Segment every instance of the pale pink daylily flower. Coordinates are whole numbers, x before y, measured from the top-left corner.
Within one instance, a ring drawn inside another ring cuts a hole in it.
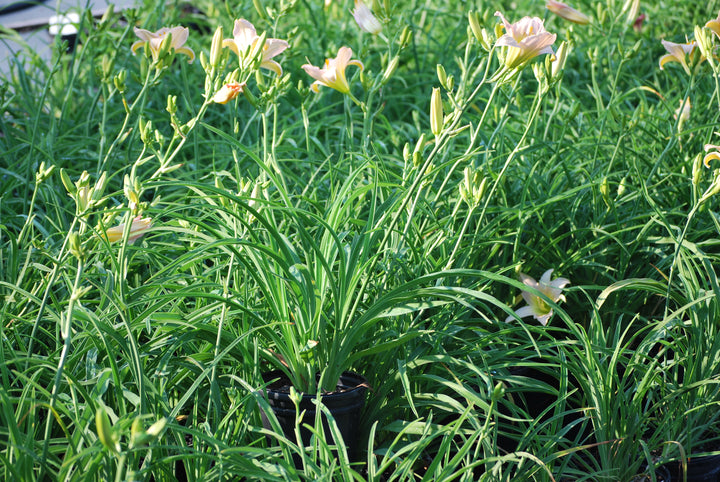
[[[719,13],[717,18],[709,21],[705,24],[705,27],[709,29],[713,32],[719,37],[720,37],[720,13]]]
[[[547,9],[560,17],[577,24],[585,25],[589,23],[590,21],[589,17],[566,4],[555,0],[547,0],[546,7]]]
[[[680,63],[687,74],[691,74],[690,68],[687,62],[687,57],[692,57],[697,47],[696,42],[692,41],[689,43],[682,44],[670,42],[665,40],[660,40],[668,53],[662,56],[659,61],[660,69],[664,71],[664,65],[670,62],[676,62]]]
[[[507,21],[501,12],[497,11],[495,15],[500,17],[503,23],[506,33],[497,40],[495,46],[507,46],[507,51],[505,61],[506,66],[510,68],[520,67],[537,56],[543,54],[555,55],[552,46],[556,39],[556,34],[551,34],[545,30],[543,21],[537,17],[524,17],[520,20],[512,24]]]
[[[230,101],[237,97],[243,90],[246,84],[245,82],[241,83],[235,82],[224,84],[219,91],[213,96],[212,101],[221,104],[225,104]]]
[[[551,281],[551,276],[554,269],[548,269],[542,276],[539,282],[532,278],[522,273],[519,274],[521,281],[527,286],[535,289],[541,292],[551,300],[556,303],[561,300],[565,302],[565,298],[562,294],[562,289],[571,282],[565,278],[557,278]],[[545,300],[534,294],[526,291],[522,291],[522,296],[528,305],[522,307],[515,311],[516,317],[523,318],[531,315],[536,319],[545,327],[549,319],[553,314],[553,310]],[[509,316],[506,321],[514,320],[514,316]]]
[[[152,222],[151,218],[142,218],[139,214],[132,222],[130,229],[128,240],[128,243],[131,244],[144,235],[147,230],[152,226]],[[125,229],[125,222],[119,225],[108,229],[106,231],[107,240],[111,243],[121,240]]]
[[[131,48],[133,54],[147,43],[149,46],[153,59],[157,60],[164,39],[169,35],[171,36],[171,48],[178,53],[184,54],[190,57],[189,63],[193,61],[195,57],[193,50],[184,46],[189,34],[188,28],[180,26],[170,28],[164,27],[153,33],[147,30],[138,28],[134,28],[135,35],[142,40],[134,42]]]
[[[359,27],[364,31],[376,35],[382,30],[382,26],[379,20],[374,15],[370,9],[363,0],[355,0],[355,8],[352,13],[355,20]]]
[[[710,166],[710,161],[715,160],[720,160],[720,146],[711,144],[707,144],[703,147],[706,154],[703,159],[703,163],[708,169]]]
[[[302,66],[306,73],[315,79],[310,88],[315,92],[319,92],[319,86],[326,86],[346,94],[350,92],[350,88],[345,73],[345,71],[348,65],[354,65],[358,67],[362,70],[364,66],[359,60],[351,59],[352,55],[352,50],[348,47],[343,46],[339,49],[337,57],[333,59],[326,59],[324,69],[308,64]]]
[[[233,38],[223,40],[223,47],[227,47],[237,54],[241,59],[257,46],[255,45],[260,39],[253,24],[244,19],[236,19],[234,25],[233,34]],[[262,47],[262,57],[260,67],[273,71],[278,75],[282,75],[283,70],[279,63],[271,59],[281,53],[289,47],[288,41],[272,38],[266,38]]]

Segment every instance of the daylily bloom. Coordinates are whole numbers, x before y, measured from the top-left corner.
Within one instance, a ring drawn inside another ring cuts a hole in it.
[[[221,104],[225,104],[230,101],[237,97],[243,90],[246,84],[245,82],[241,83],[235,82],[224,84],[221,88],[212,98],[213,102]]]
[[[373,34],[377,34],[382,30],[382,26],[378,19],[373,14],[369,7],[365,4],[363,0],[355,0],[355,8],[352,12],[356,22],[363,31]]]
[[[546,8],[557,15],[569,21],[583,25],[589,24],[590,20],[588,16],[571,7],[564,3],[553,0],[547,0]]]
[[[234,24],[233,35],[233,39],[225,39],[222,45],[229,48],[239,56],[241,60],[250,52],[255,50],[259,37],[253,24],[244,19],[237,19]],[[279,76],[282,75],[283,70],[279,63],[271,59],[289,47],[288,41],[272,38],[266,38],[262,47],[262,57],[260,67],[273,71]]]
[[[663,70],[666,63],[671,62],[679,62],[688,75],[692,74],[688,65],[686,57],[690,57],[692,61],[694,58],[694,53],[697,47],[696,42],[692,40],[690,43],[682,44],[674,43],[662,39],[662,43],[668,53],[662,56],[659,61],[660,69]],[[700,61],[705,60],[702,57]]]
[[[306,64],[302,66],[306,73],[317,80],[311,85],[311,89],[315,92],[319,92],[319,86],[323,85],[329,87],[346,94],[350,92],[350,88],[346,78],[345,71],[348,65],[354,65],[363,70],[364,66],[360,61],[355,59],[351,60],[352,50],[348,47],[343,46],[339,49],[337,57],[333,59],[326,59],[324,68],[319,68],[310,64]]]
[[[526,286],[536,289],[545,295],[555,303],[561,300],[565,302],[565,297],[561,294],[563,288],[571,282],[565,278],[557,278],[551,281],[551,276],[554,269],[548,269],[542,276],[539,282],[531,277],[521,273],[519,274],[522,281]],[[524,306],[515,311],[516,316],[521,318],[532,316],[545,326],[553,313],[552,309],[544,299],[530,292],[522,291],[522,297],[527,302],[527,306]],[[506,321],[514,320],[514,316],[509,316]]]
[[[704,150],[707,154],[703,157],[703,163],[708,169],[710,166],[710,160],[720,160],[720,146],[709,144],[704,145]],[[708,152],[712,150],[714,152]]]
[[[142,218],[138,215],[131,223],[128,241],[131,244],[145,234],[145,233],[152,225],[152,220],[149,218]],[[121,240],[125,229],[125,224],[123,223],[119,225],[108,229],[106,231],[107,240],[111,243]]]
[[[709,29],[715,33],[719,38],[720,36],[720,13],[719,13],[717,18],[713,20],[709,21],[705,24],[705,27]]]
[[[147,43],[149,43],[150,50],[154,60],[157,60],[164,39],[169,35],[171,36],[171,48],[178,53],[184,54],[190,57],[189,63],[194,60],[195,55],[192,49],[183,46],[187,40],[189,33],[188,28],[180,26],[170,28],[164,27],[154,33],[140,28],[134,28],[135,35],[142,40],[134,42],[131,48],[133,54]]]
[[[495,45],[508,47],[505,59],[506,67],[513,68],[521,66],[540,54],[549,54],[554,55],[552,48],[556,38],[556,34],[551,34],[545,30],[543,21],[536,17],[531,18],[527,16],[515,23],[511,24],[506,20],[502,13],[498,11],[494,14],[500,17],[503,23],[506,33],[498,39]]]

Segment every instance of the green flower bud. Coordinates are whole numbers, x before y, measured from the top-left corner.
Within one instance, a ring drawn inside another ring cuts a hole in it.
[[[442,100],[440,88],[434,88],[431,95],[430,116],[431,131],[436,137],[439,136],[442,131],[444,118]]]
[[[98,435],[98,437],[103,445],[109,450],[114,453],[120,453],[120,446],[118,438],[111,425],[108,415],[103,407],[99,407],[96,412],[96,428]]]

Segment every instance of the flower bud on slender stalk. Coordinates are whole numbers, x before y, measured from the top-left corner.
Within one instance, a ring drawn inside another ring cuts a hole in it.
[[[482,29],[479,18],[479,13],[475,11],[468,12],[468,17],[470,28],[474,36],[478,42],[483,43],[483,34]]]
[[[443,65],[438,63],[436,67],[438,79],[441,85],[442,86],[447,89],[446,85],[447,83],[447,75]]]
[[[399,63],[399,56],[396,56],[391,59],[382,77],[381,81],[381,85],[385,85],[396,71]]]
[[[437,137],[442,131],[444,115],[443,114],[443,108],[440,88],[434,88],[431,95],[430,118],[431,132]]]
[[[224,35],[222,26],[219,26],[216,30],[214,35],[212,41],[210,52],[209,64],[214,68],[217,69],[221,60],[223,39]]]

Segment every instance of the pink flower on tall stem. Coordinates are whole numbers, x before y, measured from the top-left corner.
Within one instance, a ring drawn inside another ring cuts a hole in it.
[[[228,47],[240,57],[241,64],[248,54],[258,48],[257,43],[260,39],[253,24],[244,19],[236,19],[234,25],[233,34],[233,38],[223,40],[223,47]],[[273,71],[279,76],[282,75],[283,70],[279,63],[271,59],[281,53],[289,47],[288,41],[272,38],[266,38],[262,47],[262,54],[260,67]]]
[[[302,66],[306,73],[315,79],[310,88],[315,92],[319,92],[319,87],[324,86],[332,88],[342,93],[346,94],[350,94],[350,87],[347,80],[345,72],[348,65],[354,65],[358,67],[362,70],[364,66],[359,60],[351,59],[352,55],[352,50],[348,47],[342,47],[339,49],[338,54],[334,59],[327,58],[323,69],[310,64],[306,64]]]
[[[147,30],[138,28],[134,28],[135,35],[141,39],[133,43],[131,47],[133,54],[140,48],[148,43],[153,59],[157,60],[160,51],[164,40],[170,35],[171,48],[177,52],[186,55],[190,57],[189,63],[193,61],[195,57],[194,50],[184,46],[189,34],[188,28],[180,26],[170,28],[164,27],[153,33]]]
[[[152,222],[151,218],[142,218],[139,214],[131,223],[128,239],[128,243],[131,244],[144,235],[147,230],[152,226]],[[119,225],[108,229],[106,231],[107,240],[111,243],[121,240],[125,229],[125,222]]]
[[[507,67],[512,68],[521,67],[537,56],[543,54],[555,55],[552,46],[556,39],[556,34],[551,34],[545,30],[543,20],[536,17],[524,17],[520,20],[512,24],[507,21],[501,12],[496,12],[495,15],[501,18],[506,33],[497,40],[495,46],[507,46],[507,50],[504,62]]]

